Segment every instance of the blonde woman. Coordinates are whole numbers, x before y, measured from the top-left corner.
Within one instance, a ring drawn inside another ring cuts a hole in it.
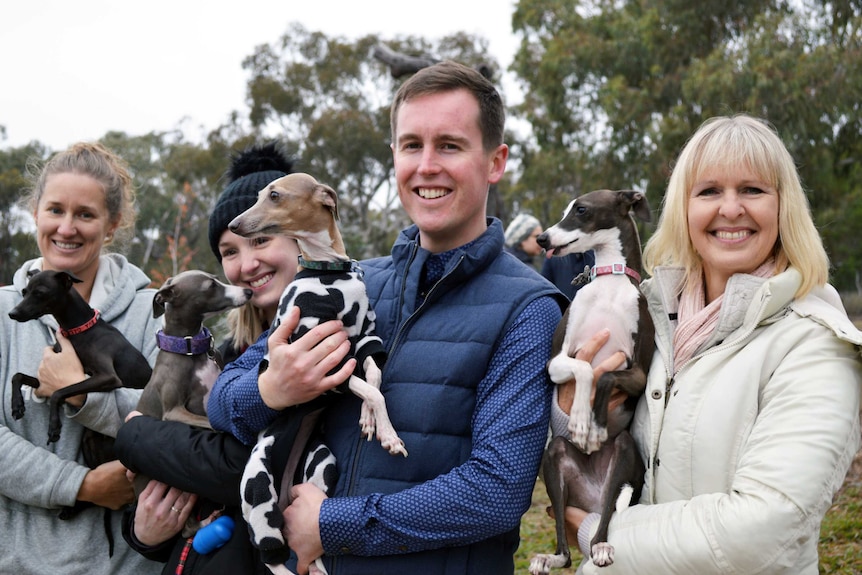
[[[645,265],[653,277],[642,284],[656,328],[657,349],[632,428],[648,470],[640,503],[613,515],[608,541],[616,548],[614,565],[600,569],[603,574],[627,573],[818,574],[818,541],[821,522],[860,445],[859,414],[862,334],[849,321],[836,291],[827,282],[829,261],[816,229],[793,160],[774,129],[760,119],[741,115],[707,120],[683,148],[670,179],[659,224],[645,248]],[[597,517],[569,509],[566,518],[585,552]],[[588,560],[581,571],[599,572]]]

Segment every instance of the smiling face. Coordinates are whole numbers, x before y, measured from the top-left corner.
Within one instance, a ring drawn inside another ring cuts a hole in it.
[[[232,285],[253,289],[251,303],[262,311],[270,324],[276,313],[279,301],[286,286],[293,280],[297,270],[299,249],[295,240],[282,235],[270,236],[264,235],[251,238],[245,238],[225,229],[220,238],[218,248],[222,258],[222,265],[225,276]]]
[[[395,139],[392,145],[397,185],[401,202],[412,221],[420,228],[420,245],[435,254],[459,247],[479,237],[487,229],[486,204],[489,185],[500,180],[505,169],[508,148],[504,143],[489,152],[484,149],[479,123],[479,106],[474,96],[466,88],[418,96],[404,102],[398,110]]]
[[[727,280],[735,273],[749,273],[754,271],[772,255],[779,236],[779,198],[777,190],[760,179],[756,174],[746,167],[724,168],[712,167],[703,172],[693,184],[688,200],[687,216],[690,239],[694,248],[702,260],[708,301],[712,301],[724,292]]]
[[[103,187],[99,182],[90,176],[71,172],[52,174],[46,181],[44,190],[34,211],[36,226],[37,245],[43,258],[43,269],[70,271],[86,285],[91,285],[95,277],[103,244],[116,231],[117,223],[110,220]]]

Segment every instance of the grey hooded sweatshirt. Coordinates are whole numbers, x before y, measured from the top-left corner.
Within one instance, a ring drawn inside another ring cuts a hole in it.
[[[29,269],[41,269],[41,259],[27,261],[16,273],[12,285],[0,288],[0,460],[0,524],[4,527],[0,541],[0,573],[31,574],[97,575],[158,573],[162,565],[145,559],[126,545],[121,533],[121,512],[110,513],[115,550],[110,558],[102,507],[90,507],[69,520],[58,519],[61,507],[73,505],[88,469],[81,456],[81,438],[85,426],[114,437],[127,414],[135,408],[140,390],[121,389],[106,393],[90,393],[81,409],[64,406],[62,433],[59,442],[47,444],[48,410],[46,400],[34,396],[30,388],[24,387],[26,414],[18,421],[11,417],[11,378],[17,371],[35,376],[45,347],[52,344],[56,322],[52,315],[21,323],[8,318],[8,312],[21,300]],[[102,318],[119,329],[153,364],[157,354],[155,334],[163,322],[152,318],[153,289],[147,289],[150,279],[121,255],[108,254],[102,256],[89,304],[100,311]]]

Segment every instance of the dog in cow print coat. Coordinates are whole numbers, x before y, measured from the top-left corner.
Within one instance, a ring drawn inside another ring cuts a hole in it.
[[[311,474],[322,469],[334,472],[331,454],[314,436],[321,411],[346,387],[363,400],[359,425],[368,439],[376,437],[387,452],[407,456],[407,451],[391,424],[380,387],[385,350],[381,340],[374,333],[375,314],[369,303],[361,270],[355,262],[347,258],[337,223],[337,199],[334,191],[306,174],[294,173],[275,180],[261,190],[257,202],[230,223],[229,229],[240,236],[253,237],[264,234],[282,234],[296,239],[300,250],[299,271],[283,293],[271,331],[275,330],[294,307],[300,307],[300,321],[290,339],[298,338],[320,323],[333,319],[340,319],[351,343],[350,357],[356,357],[357,369],[343,385],[307,403],[289,408],[258,436],[241,482],[242,511],[263,560],[274,573],[290,573],[284,565],[291,554],[282,530],[284,525],[282,512],[289,503],[290,489],[297,479],[300,459],[308,452],[301,481],[311,480]],[[330,475],[317,484],[328,496],[335,479]],[[261,373],[268,367],[268,352],[261,363]],[[314,464],[315,459],[322,459],[330,465]],[[316,568],[324,573],[322,562],[316,561]]]

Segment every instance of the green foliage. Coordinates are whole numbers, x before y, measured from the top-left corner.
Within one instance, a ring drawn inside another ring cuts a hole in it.
[[[841,2],[839,5],[812,1],[790,4],[775,0],[717,0],[693,3],[680,0],[607,2],[607,1],[519,0],[512,26],[524,38],[511,68],[523,81],[526,97],[517,110],[535,130],[530,141],[523,143],[523,172],[513,195],[533,190],[535,204],[565,205],[573,196],[599,187],[644,189],[657,209],[674,158],[686,140],[707,117],[745,112],[766,118],[777,127],[797,161],[816,219],[835,262],[835,281],[846,287],[858,268],[859,251],[845,232],[851,220],[844,215],[854,209],[860,188],[860,102],[862,96],[862,34],[859,2]],[[834,214],[842,214],[848,224],[835,223]]]
[[[624,1],[519,0],[511,22],[522,43],[511,66],[525,98],[509,110],[509,117],[530,129],[509,132],[510,170],[489,197],[489,213],[507,221],[519,210],[531,211],[546,225],[556,222],[572,197],[595,188],[634,188],[646,191],[654,211],[658,211],[669,171],[680,148],[704,118],[745,111],[768,119],[776,125],[798,163],[817,224],[833,262],[833,280],[840,289],[862,291],[862,254],[855,239],[857,222],[862,220],[862,112],[862,6],[858,0],[785,2],[777,0]],[[166,273],[183,260],[176,251],[183,245],[192,267],[220,272],[207,244],[207,216],[225,182],[231,154],[257,142],[275,139],[298,160],[297,169],[311,173],[338,191],[342,228],[349,253],[356,259],[384,254],[407,219],[397,199],[389,140],[389,103],[403,78],[393,78],[386,66],[371,56],[377,43],[407,55],[457,60],[470,65],[489,64],[499,82],[499,64],[489,56],[487,40],[460,32],[433,42],[414,36],[335,38],[294,23],[273,43],[259,46],[242,63],[248,75],[246,112],[236,111],[200,143],[187,142],[180,131],[131,135],[111,131],[101,139],[128,160],[137,185],[139,217],[135,239],[128,248],[129,258],[148,272]],[[50,152],[36,141],[28,146],[0,151],[0,282],[7,281],[23,259],[36,253],[22,227],[28,218],[8,209],[20,195],[28,159],[45,160]]]
[[[36,141],[24,146],[0,151],[0,285],[11,283],[13,274],[24,261],[38,256],[38,251],[32,236],[33,222],[27,206],[22,205],[22,201],[29,192],[32,184],[31,175],[35,175],[41,162],[48,158],[48,150]]]

